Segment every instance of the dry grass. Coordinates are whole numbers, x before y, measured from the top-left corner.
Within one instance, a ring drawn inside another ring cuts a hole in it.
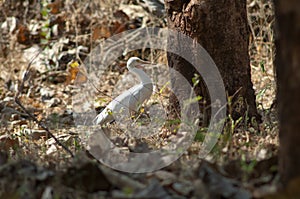
[[[274,74],[275,76],[273,65],[275,53],[274,34],[274,10],[273,5],[271,1],[249,1],[248,12],[248,18],[251,31],[251,40],[249,48],[249,52],[251,57],[252,81],[253,81],[257,96],[257,101],[260,109],[268,109],[272,104],[275,98],[275,92],[276,84],[275,86]]]
[[[251,33],[249,51],[251,59],[252,78],[257,97],[257,101],[260,111],[264,117],[264,123],[262,129],[262,136],[270,136],[269,133],[276,134],[276,120],[274,120],[272,113],[269,109],[273,102],[275,97],[275,85],[273,68],[274,50],[274,36],[273,31],[274,19],[273,6],[271,1],[252,1],[248,0],[248,16]],[[90,43],[90,36],[89,32],[94,28],[105,23],[108,27],[112,28],[118,19],[113,14],[118,8],[120,4],[111,0],[108,1],[90,2],[87,5],[84,1],[80,1],[74,5],[67,1],[65,4],[68,8],[63,15],[68,25],[68,31],[65,36],[69,37],[78,45],[95,46]],[[20,79],[20,74],[26,66],[27,62],[22,55],[23,51],[22,46],[17,41],[16,34],[2,34],[2,38],[1,74],[1,78],[0,82],[3,88],[10,86],[9,90],[5,93],[3,89],[1,93],[3,99],[6,97],[13,97],[16,90],[12,88],[17,86]],[[65,98],[69,96],[63,96],[63,100],[67,106],[56,108],[45,109],[47,110],[39,116],[44,119],[48,117],[50,112],[55,112],[59,114],[70,105],[70,100]],[[151,51],[142,57],[149,56],[151,60],[165,59],[165,56],[158,52]],[[251,139],[253,139],[252,132],[245,130],[240,130],[238,138],[242,140],[250,134],[250,138],[245,139],[252,144]],[[145,23],[151,24],[162,19],[156,18],[145,12],[140,14],[147,18],[148,22],[143,21],[141,25]],[[119,68],[112,68],[112,74],[116,75],[124,72],[124,67]],[[33,16],[33,20],[39,20],[38,14],[30,9],[27,16]],[[43,105],[40,101],[33,98],[31,104],[35,102],[35,106],[43,109]],[[16,14],[9,10],[5,16],[13,16]],[[63,92],[68,89],[58,85],[57,88]],[[24,12],[27,11],[20,5],[16,5],[17,8]],[[257,150],[255,149],[248,152],[253,153],[251,157],[255,156]],[[26,23],[31,23],[29,18],[25,18]],[[54,88],[53,85],[46,85],[42,84],[46,87]],[[9,43],[3,38],[8,36]],[[86,14],[81,10],[84,6]],[[35,86],[31,89],[41,89]],[[106,91],[112,89],[107,86]],[[140,23],[131,21],[128,23]],[[255,144],[258,138],[254,138]],[[277,143],[272,139],[271,143]],[[161,26],[166,24],[155,24]],[[34,125],[29,128],[36,128]],[[5,17],[0,20],[5,21]],[[96,38],[95,43],[99,42]],[[277,140],[276,135],[273,139]],[[101,31],[107,31],[106,29]],[[56,39],[54,35],[53,39]],[[115,79],[117,76],[113,76]]]
[[[229,131],[224,133],[212,154],[214,161],[226,162],[235,159],[240,159],[244,161],[259,160],[270,157],[277,153],[278,147],[278,131],[275,110],[270,108],[275,98],[275,85],[273,65],[275,52],[273,27],[274,23],[274,10],[271,0],[248,0],[248,17],[251,34],[249,50],[251,61],[252,80],[256,91],[258,108],[263,117],[263,123],[259,126],[260,131],[238,124],[233,132]],[[62,170],[68,165],[72,165],[70,156],[53,142],[44,132],[34,134],[33,131],[41,130],[35,123],[28,119],[19,107],[14,103],[13,98],[20,83],[22,74],[28,63],[28,54],[24,56],[24,49],[32,46],[34,42],[32,38],[30,39],[33,43],[22,45],[18,40],[18,29],[11,32],[5,32],[0,28],[0,76],[0,101],[1,122],[0,136],[7,134],[7,138],[1,140],[0,149],[9,151],[10,160],[29,159],[41,165]],[[56,43],[60,43],[60,49],[51,51],[57,57],[62,51],[73,50],[80,45],[88,48],[88,50],[78,54],[71,55],[72,58],[84,59],[89,51],[101,41],[121,30],[153,25],[164,27],[166,25],[164,20],[142,9],[134,14],[143,16],[137,19],[129,17],[125,23],[116,13],[121,4],[125,4],[132,1],[103,0],[99,1],[65,1],[64,5],[66,9],[53,16],[62,17],[65,21],[65,31],[53,36],[49,39],[48,47],[53,50]],[[25,86],[22,98],[22,102],[38,119],[46,124],[57,137],[75,153],[83,149],[80,138],[72,121],[72,115],[67,112],[72,112],[72,95],[77,92],[71,85],[67,85],[64,80],[68,75],[67,70],[60,68],[51,62],[47,62],[49,71],[43,73],[35,72],[30,83]],[[107,95],[112,94],[116,83],[120,75],[125,73],[124,61],[131,55],[137,55],[159,63],[166,63],[166,57],[164,53],[159,51],[138,51],[122,57],[115,66],[111,66],[108,75],[104,77],[103,82],[108,83],[105,87],[100,86],[99,90]],[[41,25],[40,13],[33,9],[28,9],[19,2],[15,4],[10,1],[4,1],[0,3],[6,16],[0,16],[0,23],[4,22],[7,17],[15,16],[19,17],[21,25],[33,26],[35,24]],[[172,133],[164,128],[160,134],[163,138],[154,137],[146,141],[154,147],[160,147],[164,145],[165,138],[172,138]],[[201,142],[195,142],[185,154],[180,161],[188,160],[192,162],[198,161],[197,156]],[[53,97],[59,100],[55,106],[51,100],[44,100],[41,91],[42,87],[54,92]],[[117,129],[112,136],[118,136],[125,140],[124,145],[130,147],[131,140],[123,137]],[[161,103],[165,108],[167,100],[156,96],[150,103],[155,101]],[[59,42],[62,37],[70,40],[65,44]],[[8,9],[12,6],[16,7],[15,10]],[[99,96],[108,100],[108,96]],[[10,138],[14,142],[7,142]],[[57,58],[51,61],[59,61]],[[58,26],[61,21],[57,21]],[[60,76],[63,80],[58,79]]]

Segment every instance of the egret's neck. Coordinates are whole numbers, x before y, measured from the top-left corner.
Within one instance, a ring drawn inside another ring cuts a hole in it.
[[[131,72],[137,75],[141,82],[141,83],[145,85],[146,84],[152,84],[152,81],[146,73],[141,69],[135,68],[133,68],[129,70]]]

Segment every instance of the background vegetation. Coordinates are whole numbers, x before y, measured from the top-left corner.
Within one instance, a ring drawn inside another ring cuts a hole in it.
[[[0,2],[1,9],[0,22],[0,127],[0,197],[5,198],[116,198],[136,197],[167,198],[209,198],[214,194],[227,198],[246,198],[251,196],[257,198],[274,191],[278,178],[277,170],[278,128],[274,102],[275,89],[273,65],[274,55],[274,10],[271,1],[248,0],[248,19],[251,32],[249,52],[251,59],[252,80],[257,98],[258,109],[264,120],[257,128],[250,127],[241,120],[231,121],[226,127],[218,143],[209,157],[201,161],[197,157],[197,152],[201,143],[202,132],[197,133],[195,141],[186,153],[177,161],[163,170],[147,174],[126,174],[115,171],[98,164],[87,155],[74,125],[72,115],[72,96],[75,92],[73,84],[76,76],[82,69],[81,62],[99,42],[122,31],[148,26],[166,27],[166,18],[144,2],[132,0],[70,1],[15,1],[5,0]],[[120,57],[119,61],[110,67],[100,88],[103,100],[98,106],[104,106],[121,74],[125,73],[125,61],[132,55],[166,64],[166,55],[161,51],[136,51]],[[30,77],[25,83],[20,96],[20,101],[33,116],[47,127],[76,157],[72,158],[67,152],[19,106],[15,102],[14,98],[23,80],[24,72],[31,61]],[[161,132],[161,143],[165,139],[172,138],[172,132]],[[137,143],[133,144],[120,135],[123,140],[124,147],[138,147]]]

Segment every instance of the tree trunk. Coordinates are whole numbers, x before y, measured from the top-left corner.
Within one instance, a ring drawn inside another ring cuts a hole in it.
[[[300,1],[296,0],[292,1],[276,0],[274,1],[275,7],[275,14],[277,22],[277,30],[275,43],[276,47],[276,57],[275,62],[277,77],[277,88],[278,110],[280,126],[279,130],[280,144],[280,155],[279,153],[280,161],[280,172],[282,181],[285,186],[292,178],[300,177],[300,23]]]
[[[189,36],[194,40],[202,45],[210,55],[216,64],[223,79],[228,96],[233,96],[232,103],[228,106],[229,114],[235,119],[245,116],[247,112],[249,117],[254,117],[260,121],[260,117],[257,112],[254,92],[250,74],[250,63],[248,51],[248,46],[249,32],[247,24],[246,5],[246,0],[212,1],[214,0],[165,0],[169,28],[180,31]],[[169,66],[180,72],[191,82],[194,75],[195,71],[191,65],[177,55],[168,53],[168,58]],[[206,88],[203,82],[196,90],[197,95],[204,96],[204,100],[200,107],[206,114],[210,114],[207,108],[210,102]],[[176,108],[176,100],[174,96],[171,96],[170,102]],[[209,115],[204,118],[209,118]]]

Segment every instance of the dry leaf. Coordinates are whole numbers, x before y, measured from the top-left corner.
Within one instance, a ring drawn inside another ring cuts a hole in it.
[[[126,30],[127,30],[126,24],[125,23],[121,23],[117,21],[113,23],[113,26],[112,30],[113,28],[113,33],[116,34],[120,33]]]
[[[6,151],[10,150],[9,149],[9,148],[13,148],[14,147],[19,146],[19,143],[17,139],[14,139],[10,138],[10,136],[6,134],[5,135],[1,135],[0,138],[0,149]]]
[[[31,43],[30,37],[30,33],[29,29],[25,26],[24,25],[20,25],[19,29],[18,30],[17,37],[17,41],[21,44],[27,45]]]
[[[81,68],[78,61],[76,61],[72,60],[68,65],[68,70],[69,74],[66,79],[66,84],[71,84],[69,83],[74,82],[76,84],[81,84],[86,82],[87,80],[87,76],[85,74],[84,70],[82,69]]]
[[[54,2],[47,5],[47,8],[49,8],[52,15],[53,14],[58,14],[60,10],[60,9],[62,6],[62,2],[59,0],[58,0],[54,1]]]
[[[94,41],[101,38],[109,38],[111,36],[111,32],[109,28],[105,26],[101,25],[94,27],[92,31],[92,40]]]

